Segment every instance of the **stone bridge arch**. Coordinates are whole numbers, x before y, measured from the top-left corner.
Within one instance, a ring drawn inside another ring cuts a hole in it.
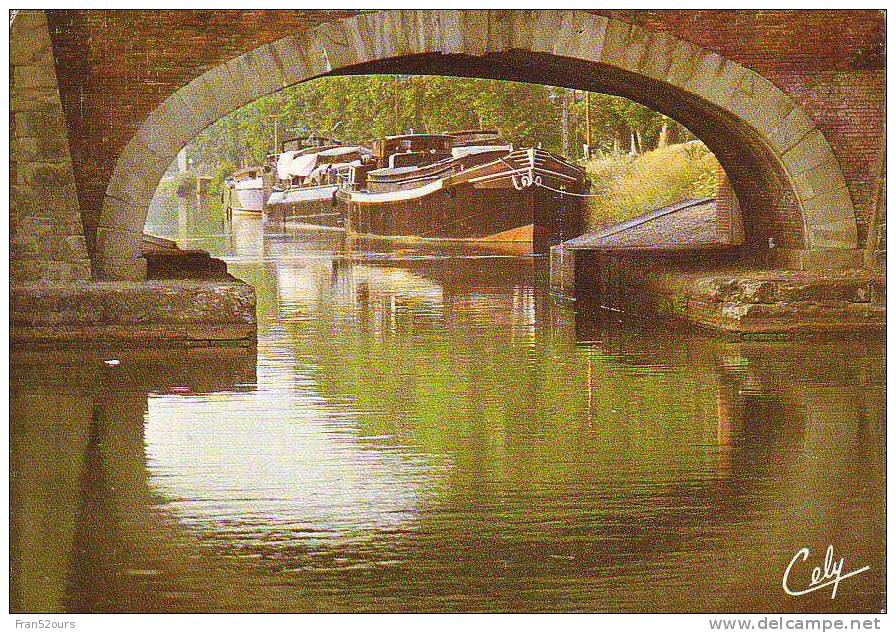
[[[395,10],[364,14],[318,25],[311,30],[270,42],[203,73],[170,95],[143,122],[118,157],[104,197],[96,234],[95,271],[106,279],[143,279],[146,265],[140,257],[140,240],[150,201],[162,174],[183,146],[216,120],[259,98],[300,82],[330,74],[404,73],[460,75],[551,84],[623,95],[673,117],[696,133],[720,159],[742,204],[749,251],[760,254],[773,243],[779,252],[841,253],[858,248],[857,225],[852,200],[839,164],[825,136],[794,101],[765,77],[731,60],[666,33],[653,32],[620,20],[578,11],[456,11]]]

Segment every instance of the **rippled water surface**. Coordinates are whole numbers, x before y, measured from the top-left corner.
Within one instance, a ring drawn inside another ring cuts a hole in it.
[[[235,238],[200,244],[227,256],[232,272],[258,288],[258,350],[140,350],[91,353],[48,351],[16,353],[11,367],[12,608],[33,611],[880,611],[884,606],[884,382],[882,345],[877,341],[733,342],[667,326],[577,323],[571,311],[550,302],[540,261],[514,252],[364,243],[346,255],[334,235],[263,235],[257,222],[244,218]],[[791,584],[803,587],[830,543],[847,570],[869,565],[871,570],[843,581],[834,600],[828,589],[793,598],[781,589],[782,573],[799,548],[810,547],[810,560],[794,567]]]

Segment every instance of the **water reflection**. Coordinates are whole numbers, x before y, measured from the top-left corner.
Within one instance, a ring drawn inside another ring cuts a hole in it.
[[[884,594],[884,381],[881,343],[861,340],[794,343],[727,342],[665,327],[584,324],[546,299],[538,260],[481,250],[381,245],[346,254],[332,235],[268,235],[248,221],[235,251],[222,239],[204,245],[230,254],[231,270],[258,288],[260,331],[257,351],[130,352],[115,369],[103,363],[105,356],[21,354],[13,360],[11,389],[12,601],[14,611],[389,611],[424,610],[507,611],[878,610]],[[872,565],[871,571],[843,582],[835,602],[824,591],[793,599],[780,589],[782,571],[798,548],[807,546],[820,556],[830,542],[851,568]]]

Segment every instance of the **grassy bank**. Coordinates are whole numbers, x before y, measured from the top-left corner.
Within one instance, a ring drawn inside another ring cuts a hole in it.
[[[597,158],[586,163],[586,170],[591,183],[591,193],[597,197],[588,198],[588,219],[590,228],[598,228],[622,221],[652,210],[690,198],[715,195],[718,184],[718,163],[715,157],[702,143],[694,142],[663,147],[637,156],[631,156],[626,154]]]

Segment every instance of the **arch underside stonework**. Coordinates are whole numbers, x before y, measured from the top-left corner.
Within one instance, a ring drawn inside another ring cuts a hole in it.
[[[577,11],[441,11],[399,10],[370,13],[321,25],[309,31],[274,41],[214,68],[176,91],[149,115],[121,153],[107,187],[97,231],[95,269],[107,279],[143,279],[146,267],[140,255],[140,241],[149,204],[163,173],[184,145],[215,121],[254,100],[300,82],[330,74],[407,73],[459,75],[543,83],[622,95],[667,114],[692,130],[719,158],[742,204],[748,248],[767,249],[770,242],[780,249],[841,252],[857,249],[857,226],[852,201],[839,165],[824,135],[796,103],[767,79],[748,68],[668,34],[648,31],[621,21]]]

